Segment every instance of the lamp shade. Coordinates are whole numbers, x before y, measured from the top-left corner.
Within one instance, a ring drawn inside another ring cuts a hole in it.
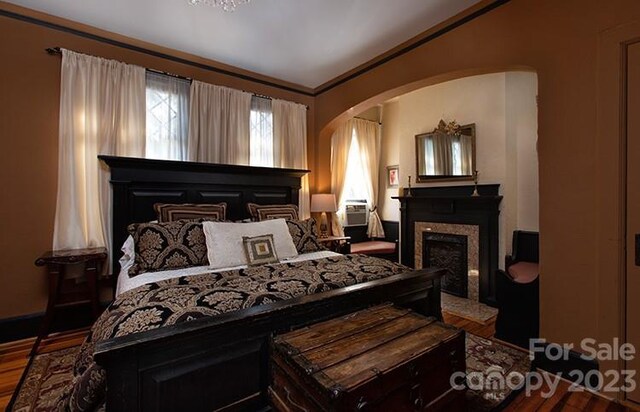
[[[310,212],[336,212],[337,208],[335,196],[334,194],[312,194],[311,201]]]

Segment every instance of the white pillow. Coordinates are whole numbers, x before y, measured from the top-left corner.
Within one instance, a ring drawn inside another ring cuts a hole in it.
[[[122,271],[125,271],[126,274],[133,265],[135,261],[135,249],[133,236],[129,235],[122,247],[121,250],[123,252],[123,256],[119,260],[120,266]]]
[[[206,239],[207,253],[210,266],[213,269],[246,265],[247,261],[243,244],[243,236],[249,237],[272,234],[277,255],[281,260],[297,256],[298,254],[287,225],[285,219],[273,219],[264,221],[247,223],[217,222],[203,222],[203,227]]]

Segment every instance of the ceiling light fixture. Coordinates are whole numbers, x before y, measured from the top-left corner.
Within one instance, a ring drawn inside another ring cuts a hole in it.
[[[189,5],[197,5],[204,4],[209,5],[215,7],[221,7],[224,11],[229,12],[233,12],[239,4],[249,3],[250,0],[188,0]]]

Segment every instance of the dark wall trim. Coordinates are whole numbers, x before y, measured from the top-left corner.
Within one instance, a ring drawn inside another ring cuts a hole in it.
[[[553,360],[549,359],[546,355],[546,350],[543,352],[536,352],[532,367],[544,370],[553,374],[560,374],[562,378],[569,380],[591,389],[599,387],[599,379],[597,374],[590,374],[590,381],[576,381],[577,376],[572,372],[581,370],[583,378],[589,371],[599,371],[599,364],[597,360],[586,356],[574,350],[569,350],[567,359]],[[546,343],[542,345],[545,349],[552,343]]]
[[[198,68],[257,83],[306,96],[315,97],[351,80],[386,63],[423,45],[509,2],[511,0],[497,0],[458,20],[429,35],[424,37],[381,59],[373,62],[349,75],[323,87],[315,89],[311,92],[297,88],[280,84],[266,80],[220,68],[192,61],[164,53],[133,45],[120,41],[97,35],[40,19],[0,9],[0,15],[10,18],[68,33],[92,40],[141,53]]]
[[[93,34],[80,30],[28,16],[4,10],[0,10],[0,16],[2,16],[68,33],[81,37],[122,48],[149,55],[194,67],[257,83],[287,91],[313,97],[315,94],[311,92],[261,79],[205,64],[192,61],[164,53],[133,45],[124,42]]]
[[[496,0],[496,1],[460,19],[425,37],[420,39],[393,53],[362,68],[347,76],[319,89],[314,89],[314,96],[317,96],[353,79],[382,65],[425,44],[493,10],[509,2],[511,0]]]
[[[0,320],[0,343],[9,342],[34,337],[37,335],[44,318],[43,312],[5,319]],[[50,333],[73,330],[91,326],[93,322],[89,308],[81,307],[70,307],[58,309]],[[106,308],[108,303],[102,302],[101,307]]]

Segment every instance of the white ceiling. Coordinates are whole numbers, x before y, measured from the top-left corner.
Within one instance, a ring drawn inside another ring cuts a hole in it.
[[[9,2],[159,45],[183,51],[308,87],[316,87],[373,58],[478,2],[478,0],[253,0],[248,4],[240,5],[234,13],[207,6],[191,6],[184,0],[8,0]]]

